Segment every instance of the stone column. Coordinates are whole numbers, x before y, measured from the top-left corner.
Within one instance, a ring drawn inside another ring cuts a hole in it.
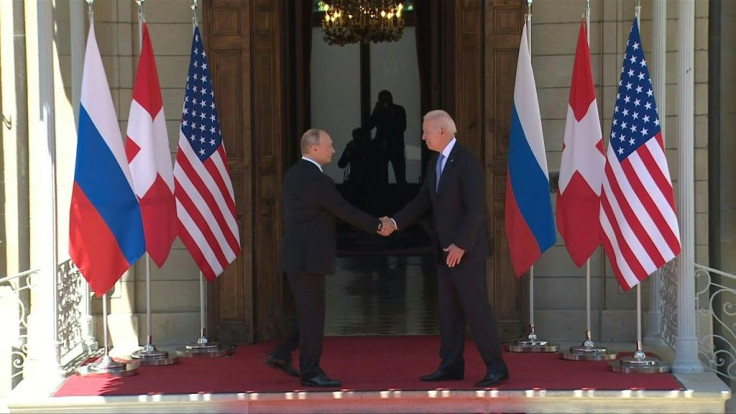
[[[679,0],[679,23],[678,38],[679,44],[678,79],[678,122],[680,134],[678,144],[679,166],[679,178],[678,217],[681,235],[682,251],[679,258],[677,273],[678,283],[677,334],[675,340],[675,356],[672,368],[676,373],[702,372],[703,369],[697,357],[698,347],[695,322],[696,311],[695,306],[694,255],[694,222],[695,218],[694,201],[694,81],[694,0]]]
[[[47,0],[25,1],[26,39],[28,78],[29,158],[31,266],[40,270],[31,276],[31,307],[28,322],[28,358],[24,378],[42,386],[51,385],[62,377],[60,366],[59,344],[57,336],[57,272],[56,187],[55,168],[56,164],[54,82],[54,71],[56,67],[54,57],[54,36],[53,3]]]
[[[652,56],[651,75],[655,97],[657,98],[657,108],[659,117],[662,121],[661,126],[662,136],[666,142],[667,136],[665,129],[666,111],[666,23],[667,14],[666,0],[653,0]],[[647,314],[647,321],[646,332],[643,340],[645,344],[650,345],[662,344],[661,329],[661,320],[662,316],[660,291],[662,282],[660,268],[649,278],[650,284],[650,302]]]

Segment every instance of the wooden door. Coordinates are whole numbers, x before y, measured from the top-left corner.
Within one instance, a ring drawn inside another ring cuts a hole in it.
[[[484,165],[487,202],[487,221],[492,253],[486,263],[489,299],[494,309],[501,337],[505,339],[516,339],[526,332],[528,312],[525,288],[513,274],[504,227],[504,207],[506,184],[506,172],[512,103],[518,50],[523,24],[524,4],[523,0],[498,0],[486,1],[464,0],[455,3],[454,16],[454,37],[452,54],[454,65],[446,70],[454,72],[446,76],[448,89],[443,95],[449,97],[448,107],[454,109],[459,138],[478,155]]]
[[[310,4],[305,0],[294,3],[275,0],[212,0],[203,3],[205,46],[209,55],[216,97],[235,190],[242,244],[241,257],[209,288],[208,325],[213,336],[225,343],[243,343],[271,339],[279,334],[285,293],[280,267],[281,208],[280,189],[284,171],[290,162],[287,154],[295,148],[296,138],[292,136],[308,115],[299,110],[299,100],[308,95],[307,85],[296,76],[287,76],[287,65],[298,65],[305,57],[300,55],[300,43],[283,34],[298,29],[291,5]],[[490,301],[495,310],[502,339],[516,339],[526,331],[527,316],[525,287],[513,276],[504,229],[504,210],[506,168],[514,79],[524,11],[524,0],[464,0],[452,2],[433,0],[431,6],[441,32],[431,32],[441,53],[432,58],[432,107],[445,109],[454,114],[460,139],[476,152],[484,166],[488,209],[487,219],[492,248],[486,267]]]
[[[281,301],[282,281],[279,263],[281,228],[281,211],[280,188],[283,171],[283,86],[284,82],[281,37],[281,0],[213,0],[203,3],[204,41],[210,64],[217,105],[235,193],[242,249],[239,258],[214,282],[208,286],[208,320],[209,334],[223,343],[249,343],[273,338],[277,333],[282,305]]]

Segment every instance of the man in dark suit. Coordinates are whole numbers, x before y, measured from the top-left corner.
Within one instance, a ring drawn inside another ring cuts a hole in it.
[[[381,90],[378,95],[378,99],[366,126],[368,130],[376,128],[375,140],[380,162],[378,166],[381,170],[379,180],[381,184],[388,185],[388,162],[391,162],[397,184],[406,184],[406,167],[404,133],[406,129],[406,112],[403,106],[394,103],[391,92],[387,90]]]
[[[338,387],[342,385],[339,380],[329,378],[319,365],[323,347],[325,308],[324,290],[325,274],[332,274],[335,269],[336,249],[335,218],[339,217],[345,221],[369,232],[380,231],[380,220],[354,207],[341,196],[331,178],[323,173],[322,167],[330,162],[335,151],[328,133],[318,129],[310,129],[304,133],[301,139],[302,158],[287,171],[283,186],[284,235],[282,249],[282,270],[286,273],[295,301],[298,323],[293,326],[291,334],[275,347],[268,357],[267,362],[270,366],[283,370],[291,375],[297,375],[291,364],[291,352],[299,347],[301,384],[306,386],[329,387]]]
[[[386,235],[397,229],[406,228],[431,208],[433,217],[433,224],[439,244],[437,248],[437,275],[439,302],[439,322],[441,341],[440,353],[441,362],[439,368],[433,373],[420,377],[424,381],[460,380],[464,378],[464,349],[465,321],[469,323],[474,341],[486,366],[486,375],[474,385],[481,387],[491,386],[507,379],[509,375],[507,367],[502,358],[500,343],[497,337],[495,321],[488,302],[484,267],[485,261],[489,254],[489,246],[485,221],[485,205],[484,177],[481,164],[470,150],[460,145],[455,138],[456,126],[450,115],[438,109],[424,115],[422,138],[429,149],[438,153],[429,161],[426,177],[418,195],[390,219],[384,218],[381,234]]]

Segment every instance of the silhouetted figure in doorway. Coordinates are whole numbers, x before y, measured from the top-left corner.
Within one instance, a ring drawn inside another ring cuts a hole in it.
[[[404,135],[406,128],[406,113],[404,107],[394,104],[391,92],[387,90],[381,90],[378,95],[378,100],[365,127],[369,130],[376,128],[375,142],[379,153],[379,161],[378,168],[384,173],[386,185],[388,182],[388,162],[390,161],[398,184],[406,184],[406,169]]]
[[[375,152],[370,137],[370,131],[363,128],[355,128],[352,132],[353,139],[347,144],[338,162],[338,166],[344,170],[344,184],[346,188],[346,198],[357,207],[365,209],[372,192],[375,170]]]

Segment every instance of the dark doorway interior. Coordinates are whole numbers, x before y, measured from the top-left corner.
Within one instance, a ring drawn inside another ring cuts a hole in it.
[[[413,225],[386,238],[359,230],[345,223],[338,223],[338,256],[335,274],[327,276],[326,300],[327,310],[326,335],[390,335],[435,334],[437,322],[436,301],[436,282],[433,251],[433,236],[428,216]],[[312,127],[311,89],[312,81],[321,74],[311,69],[313,42],[321,41],[311,29],[319,25],[322,16],[309,9],[309,1],[295,1],[286,14],[294,24],[288,37],[290,66],[288,72],[289,81],[295,86],[290,95],[288,109],[293,136],[298,137],[307,128]],[[439,75],[431,76],[430,65],[439,61],[430,54],[431,39],[439,41],[437,34],[428,37],[430,5],[426,5],[412,13],[408,20],[410,25],[416,26],[417,40],[418,59],[421,73],[415,75],[421,82],[420,110],[424,114],[430,107],[430,95],[437,96]],[[384,201],[380,205],[358,201],[366,194],[355,194],[346,184],[337,184],[338,188],[348,200],[358,207],[378,217],[395,213],[417,194],[422,182],[405,184],[389,183]],[[362,45],[361,49],[360,106],[355,108],[364,124],[376,98],[371,93],[365,70],[370,70],[369,45]],[[286,151],[290,164],[300,157],[296,138]],[[422,172],[430,154],[420,141]],[[338,162],[342,148],[337,148],[333,163]],[[284,296],[287,302],[293,301],[290,293]],[[423,15],[423,24],[416,22]],[[288,302],[287,309],[294,309]]]
[[[373,335],[437,335],[437,303],[436,280],[433,259],[429,256],[363,255],[365,256],[342,256],[337,259],[337,272],[326,279],[326,295],[327,305],[325,331],[327,336]]]

